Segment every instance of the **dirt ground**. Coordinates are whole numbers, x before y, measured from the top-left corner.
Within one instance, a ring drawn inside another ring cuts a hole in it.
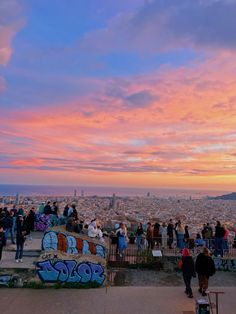
[[[115,269],[110,278],[110,285],[117,286],[183,286],[182,272],[175,272],[171,273],[160,271],[151,270],[133,269]],[[211,287],[217,286],[228,287],[236,287],[236,272],[231,272],[217,271],[215,275],[210,278],[209,282]],[[192,282],[192,286],[198,286],[198,279],[193,277]]]

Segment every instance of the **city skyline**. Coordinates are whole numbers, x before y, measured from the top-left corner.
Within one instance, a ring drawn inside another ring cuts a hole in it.
[[[103,0],[56,1],[2,0],[0,6],[0,184],[47,184],[105,186],[123,186],[156,188],[161,187],[199,189],[232,190],[236,182],[236,151],[235,147],[236,131],[236,38],[233,31],[236,26],[236,0],[122,0],[118,2]]]

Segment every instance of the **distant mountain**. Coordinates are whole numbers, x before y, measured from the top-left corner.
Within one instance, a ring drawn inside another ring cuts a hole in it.
[[[236,200],[236,192],[235,192],[228,194],[215,197],[211,197],[210,199],[217,200]]]

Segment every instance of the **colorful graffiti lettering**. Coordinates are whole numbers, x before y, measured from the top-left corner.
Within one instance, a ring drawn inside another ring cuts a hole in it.
[[[104,268],[102,265],[89,262],[84,262],[78,263],[74,260],[66,260],[53,262],[52,260],[44,260],[46,261],[41,261],[37,263],[38,270],[37,271],[38,275],[41,280],[46,283],[51,283],[59,281],[64,283],[67,282],[81,283],[83,284],[91,282],[95,282],[100,285],[102,285],[105,279],[105,275]]]
[[[213,257],[214,262],[216,270],[221,271],[226,271],[235,272],[236,270],[236,259],[226,259],[219,257]],[[179,257],[173,257],[167,256],[169,257],[165,257],[165,260],[170,262],[176,266],[177,268]]]
[[[53,231],[49,231],[44,234],[44,236],[42,242],[42,250],[46,251],[57,250],[64,252],[68,254],[90,254],[99,256],[103,258],[105,258],[106,250],[104,246],[100,244],[93,243],[92,241],[87,240],[83,240],[74,236],[70,235],[68,235],[65,233]]]
[[[218,258],[214,258],[214,261],[216,270],[231,271],[236,271],[236,260],[230,259],[224,259]]]
[[[51,215],[37,214],[35,216],[35,230],[38,231],[44,232],[46,230],[51,226]]]

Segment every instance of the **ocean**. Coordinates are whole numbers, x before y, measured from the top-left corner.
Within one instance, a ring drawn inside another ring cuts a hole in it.
[[[204,190],[184,189],[145,188],[118,187],[92,186],[72,186],[50,185],[10,185],[0,184],[0,196],[14,196],[18,193],[23,196],[38,196],[42,195],[49,196],[73,196],[76,190],[78,196],[84,193],[84,196],[110,196],[114,193],[118,196],[132,196],[130,197],[139,196],[146,196],[148,195],[163,198],[173,197],[174,198],[189,198],[198,199],[203,198],[207,196],[216,196],[229,193],[229,191]]]

